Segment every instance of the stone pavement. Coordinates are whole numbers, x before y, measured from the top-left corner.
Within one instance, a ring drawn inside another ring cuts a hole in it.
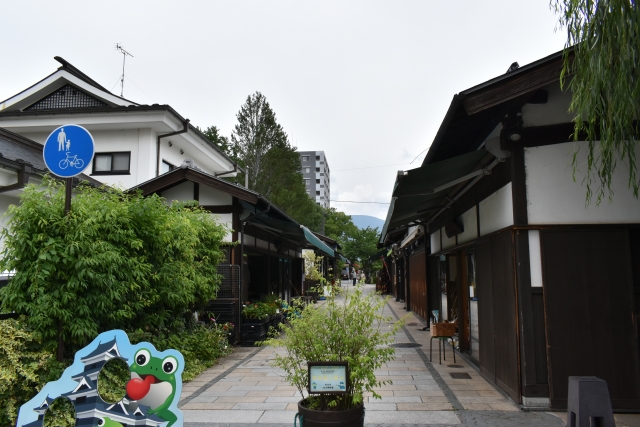
[[[385,427],[416,426],[564,426],[565,422],[558,415],[542,412],[524,412],[485,380],[458,355],[454,364],[451,347],[447,345],[446,358],[439,365],[437,344],[434,340],[434,363],[429,362],[429,331],[421,331],[422,325],[410,312],[407,316],[402,304],[392,299],[385,308],[385,314],[395,318],[406,316],[405,326],[395,337],[395,343],[416,346],[396,348],[396,358],[375,371],[379,380],[392,380],[393,384],[383,386],[377,390],[382,399],[365,396],[365,425]],[[276,350],[272,348],[237,347],[233,353],[189,383],[184,384],[179,408],[184,412],[185,427],[240,427],[258,424],[265,427],[293,426],[300,396],[296,389],[284,382],[282,371],[270,366]],[[452,373],[461,374],[467,379],[454,379]],[[374,285],[365,285],[365,291],[374,291]]]

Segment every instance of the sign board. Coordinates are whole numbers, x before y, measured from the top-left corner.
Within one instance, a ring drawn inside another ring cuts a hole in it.
[[[339,394],[347,392],[349,375],[348,368],[348,362],[308,362],[308,390],[310,394]]]
[[[69,124],[69,125],[60,126],[51,133],[44,144],[43,155],[45,164],[52,173],[63,178],[70,178],[82,173],[91,162],[93,158],[95,150],[95,146],[93,138],[89,132],[84,128],[78,125]]]

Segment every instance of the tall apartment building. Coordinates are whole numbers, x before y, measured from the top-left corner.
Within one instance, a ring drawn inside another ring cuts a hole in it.
[[[299,153],[301,160],[302,170],[302,174],[305,182],[306,190],[310,197],[318,204],[325,208],[330,208],[330,170],[324,151],[304,151]]]

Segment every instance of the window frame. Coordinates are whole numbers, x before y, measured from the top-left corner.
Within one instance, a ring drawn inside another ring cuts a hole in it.
[[[93,159],[92,164],[92,171],[91,175],[131,175],[131,151],[116,151],[114,152],[96,152]],[[118,170],[114,171],[113,168],[114,162],[112,157],[117,154],[128,154],[128,166],[126,170]],[[96,171],[96,161],[99,156],[104,156],[109,154],[111,157],[111,171]]]

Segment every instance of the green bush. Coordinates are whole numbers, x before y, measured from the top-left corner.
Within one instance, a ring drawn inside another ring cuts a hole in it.
[[[385,363],[393,359],[394,349],[388,345],[393,342],[395,334],[403,324],[403,320],[393,322],[392,318],[383,314],[387,300],[374,293],[365,295],[362,287],[358,286],[352,291],[345,291],[340,287],[335,287],[325,304],[319,305],[310,304],[296,316],[292,316],[288,323],[280,325],[281,335],[269,338],[262,344],[283,348],[285,352],[277,352],[271,365],[285,371],[285,381],[297,388],[302,397],[304,406],[314,409],[320,406],[318,395],[308,396],[308,361],[343,361],[349,363],[349,380],[344,395],[326,395],[329,410],[342,410],[354,407],[363,402],[364,393],[371,393],[373,398],[381,398],[375,389],[391,381],[379,381],[374,372]]]
[[[177,202],[167,207],[164,199],[157,196],[143,197],[140,193],[130,194],[108,187],[98,189],[82,186],[78,189],[69,215],[64,214],[64,185],[52,180],[45,180],[45,190],[29,184],[22,193],[19,206],[10,205],[8,227],[0,232],[5,247],[0,261],[0,270],[15,271],[15,275],[6,287],[0,289],[1,310],[25,314],[29,327],[38,332],[49,349],[63,343],[67,347],[64,356],[69,357],[101,332],[113,329],[131,330],[138,328],[180,330],[191,313],[203,310],[209,300],[215,298],[220,279],[216,267],[224,257],[220,247],[227,230],[208,213],[193,204]],[[58,359],[62,360],[62,351],[59,347]]]
[[[128,334],[132,343],[144,341],[151,342],[160,352],[169,349],[175,349],[181,352],[185,360],[185,367],[182,377],[183,381],[189,381],[200,373],[214,364],[221,357],[231,353],[231,348],[228,343],[227,332],[222,325],[203,326],[198,323],[180,332],[170,332],[166,330],[155,333],[139,330]]]
[[[19,407],[30,399],[49,381],[58,379],[63,371],[64,365],[55,361],[54,356],[43,348],[36,334],[26,328],[24,322],[16,320],[0,320],[0,426],[14,425],[16,420]]]

